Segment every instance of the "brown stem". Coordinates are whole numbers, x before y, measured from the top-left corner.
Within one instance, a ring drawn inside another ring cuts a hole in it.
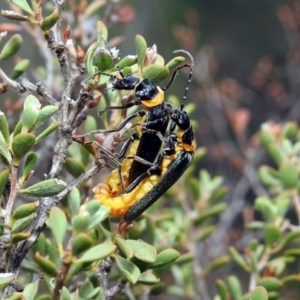
[[[71,241],[70,239],[69,242],[64,253],[62,260],[62,264],[60,268],[56,283],[54,290],[53,296],[53,300],[59,300],[60,298],[61,290],[64,285],[64,282],[68,272],[71,266],[71,262],[67,261],[70,256],[72,246]]]

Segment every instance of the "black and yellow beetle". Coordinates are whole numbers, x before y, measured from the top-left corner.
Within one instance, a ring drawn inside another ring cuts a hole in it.
[[[142,124],[139,130],[143,131],[141,138],[147,134],[144,142],[138,141],[137,146],[133,143],[126,149],[124,158],[118,169],[114,170],[107,178],[103,184],[99,184],[94,190],[95,194],[95,199],[99,199],[103,205],[110,207],[112,216],[123,217],[126,222],[133,221],[151,205],[180,178],[192,161],[195,144],[194,133],[188,115],[183,109],[185,100],[193,71],[193,59],[189,53],[191,60],[191,69],[188,83],[183,98],[180,109],[175,108],[169,103],[164,102],[157,108],[159,117],[152,119],[147,118],[144,124]],[[145,158],[152,147],[146,142],[152,142],[154,135],[160,142],[160,146],[164,140],[168,147],[159,153],[156,153],[155,157],[152,161]],[[161,130],[161,124],[167,124],[171,121],[169,137],[164,138],[165,130]],[[142,171],[135,166],[137,162],[143,167]],[[135,172],[135,176],[131,177],[129,175],[132,170]],[[152,126],[157,125],[158,130]],[[151,109],[148,114],[153,113]]]
[[[122,106],[110,106],[105,109],[121,109],[128,108],[135,105],[143,105],[144,109],[133,114],[124,119],[115,129],[107,130],[97,130],[88,134],[115,132],[119,131],[131,122],[132,126],[136,130],[124,144],[117,157],[122,162],[118,169],[119,171],[119,177],[113,172],[110,177],[114,176],[114,185],[110,189],[111,196],[115,196],[122,192],[129,193],[135,187],[134,185],[138,177],[146,174],[150,164],[154,162],[162,146],[162,140],[156,135],[151,132],[158,132],[164,137],[169,122],[172,105],[164,101],[164,91],[169,88],[179,70],[185,67],[189,67],[191,69],[185,95],[191,80],[193,68],[193,64],[183,64],[175,69],[168,84],[165,88],[161,88],[148,79],[144,79],[140,80],[137,76],[133,75],[124,76],[120,70],[121,78],[104,73],[100,74],[112,77],[114,80],[112,85],[113,89],[124,90],[133,90],[135,97],[134,101],[129,102]],[[187,54],[191,57],[190,54],[182,50],[178,50],[174,52],[183,52]],[[134,156],[140,159],[129,159],[128,156]],[[132,187],[129,190],[128,186]],[[142,126],[136,124],[143,124]]]

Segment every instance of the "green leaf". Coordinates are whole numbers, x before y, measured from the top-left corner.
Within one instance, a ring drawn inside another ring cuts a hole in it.
[[[279,171],[279,178],[281,182],[283,187],[288,189],[289,188],[296,188],[299,180],[299,174],[297,166],[291,163],[287,163],[282,165],[281,164]]]
[[[52,300],[53,299],[51,295],[49,294],[44,294],[36,298],[36,300]]]
[[[156,268],[164,266],[169,264],[177,260],[177,259],[180,255],[180,254],[177,250],[173,249],[169,248],[171,249],[166,249],[160,252],[157,256],[155,261],[151,266],[151,268]]]
[[[59,12],[58,11],[54,11],[52,14],[44,18],[40,23],[40,28],[44,31],[50,30],[57,22],[60,16]]]
[[[153,273],[146,272],[142,274],[141,274],[139,278],[138,282],[146,285],[152,285],[156,284],[161,280],[152,274]]]
[[[0,174],[0,195],[2,195],[4,191],[9,178],[9,175],[10,173],[8,169],[3,170]]]
[[[13,226],[11,231],[13,234],[21,232],[27,228],[30,225],[34,218],[34,214],[32,214],[24,218],[18,220],[14,222]]]
[[[279,251],[287,245],[296,239],[300,237],[300,231],[293,231],[284,235],[284,236],[278,246],[276,246],[273,250],[274,254],[275,253]]]
[[[220,200],[227,194],[228,194],[229,189],[227,189],[229,188],[224,186],[222,187],[221,187],[212,193],[211,197],[209,198],[208,203],[211,205],[216,203]]]
[[[202,229],[200,233],[195,239],[196,242],[199,243],[203,241],[209,237],[215,230],[216,227],[212,225],[210,226],[208,226]]]
[[[91,282],[89,281],[85,281],[80,287],[79,292],[79,296],[84,299],[90,299],[87,296],[88,294],[92,292],[94,288]]]
[[[0,276],[0,286],[5,286],[7,285],[14,280],[16,275],[12,273],[1,273]]]
[[[84,297],[87,297],[83,299],[96,299],[98,294],[102,291],[101,287],[96,287],[98,288],[93,288],[93,290]],[[99,298],[102,299],[103,299],[103,297]]]
[[[12,149],[15,157],[19,160],[23,158],[31,149],[34,145],[36,140],[35,139],[35,135],[31,133],[20,133],[13,138],[12,145]]]
[[[23,125],[22,120],[19,120],[14,129],[13,134],[13,138],[19,134],[21,133]]]
[[[266,147],[270,144],[276,142],[276,137],[274,133],[270,128],[269,124],[268,123],[264,123],[260,132],[259,133],[259,139],[261,144],[265,147]]]
[[[86,251],[80,259],[75,262],[77,263],[88,262],[92,262],[96,261],[101,260],[116,252],[117,248],[117,246],[111,242],[105,242],[101,244],[93,247]]]
[[[279,279],[275,277],[264,277],[261,279],[257,281],[258,285],[260,285],[264,287],[269,291],[274,291],[279,289],[283,286],[283,282]]]
[[[275,243],[277,242],[281,235],[281,230],[276,225],[272,224],[266,224],[264,227],[264,234],[265,242],[267,246],[271,246]]]
[[[24,218],[34,213],[37,209],[39,205],[39,202],[32,202],[34,203],[30,203],[24,204],[16,208],[13,213],[12,218],[14,221],[17,220]]]
[[[21,14],[15,11],[9,10],[1,10],[1,15],[10,20],[11,20],[19,22],[30,22],[35,23],[35,21],[27,16]],[[0,43],[1,43],[3,39],[1,36],[0,39]]]
[[[15,65],[15,66],[10,76],[10,78],[14,80],[21,76],[29,67],[30,66],[30,62],[29,59],[24,59],[20,61]]]
[[[267,150],[269,155],[278,166],[282,164],[284,161],[284,157],[281,151],[280,146],[275,143],[271,144],[270,143],[267,147]]]
[[[269,198],[265,197],[257,197],[255,201],[255,209],[260,211],[261,212],[265,215],[268,222],[272,222],[276,219],[277,213],[276,207],[273,204]]]
[[[108,31],[106,26],[103,22],[99,21],[98,21],[96,25],[97,31],[97,42],[98,46],[103,46],[103,40],[107,41],[108,37]]]
[[[51,209],[49,218],[48,222],[48,226],[50,227],[52,234],[59,248],[62,249],[62,246],[63,242],[67,229],[67,221],[65,213],[59,208],[54,206]]]
[[[36,283],[31,283],[27,285],[26,286],[23,292],[23,294],[24,300],[34,300],[35,298],[35,296],[38,290],[38,284]]]
[[[22,132],[28,132],[36,123],[38,115],[41,109],[41,105],[39,101],[35,96],[31,95],[27,96],[24,103],[24,107],[23,111],[22,118],[23,127]]]
[[[78,177],[86,172],[85,166],[79,161],[77,159],[68,157],[65,161],[65,166],[67,170],[73,177],[78,178]]]
[[[63,257],[63,252],[61,248],[60,248],[58,252],[58,248],[55,242],[54,241],[47,238],[45,240],[46,251],[45,251],[48,255],[49,260],[54,263],[57,268],[59,268],[61,264],[61,258],[64,258],[65,260],[65,257]]]
[[[114,61],[110,55],[109,53],[108,53],[104,50],[100,48],[101,49],[96,49],[96,50],[93,55],[92,60],[93,65],[97,67],[98,71],[104,71],[109,69],[113,66],[114,62]]]
[[[197,225],[201,224],[208,219],[219,215],[221,213],[227,208],[227,204],[225,203],[219,203],[210,208],[208,208],[199,213],[199,218],[198,216],[195,220],[195,224]]]
[[[109,208],[105,206],[101,206],[98,211],[91,216],[89,226],[88,228],[91,229],[97,226],[109,216],[110,208]]]
[[[82,213],[81,214],[75,215],[73,219],[72,220],[72,226],[75,233],[82,232],[86,232],[87,229],[90,223],[90,217],[88,214]]]
[[[230,262],[230,257],[225,255],[220,257],[219,257],[209,264],[206,268],[204,272],[206,274],[210,272],[227,264]]]
[[[74,299],[68,290],[64,285],[61,291],[60,300],[72,300]]]
[[[266,186],[271,187],[279,183],[279,182],[278,178],[275,177],[276,171],[272,168],[268,166],[262,166],[259,168],[258,175],[258,176],[261,182]]]
[[[35,252],[35,260],[38,265],[42,270],[44,272],[48,275],[52,277],[56,277],[58,274],[58,270],[54,263],[50,260],[41,255],[37,252],[36,254]]]
[[[49,179],[40,182],[29,187],[25,189],[20,189],[19,192],[20,194],[24,194],[29,196],[44,197],[52,196],[56,195],[65,189],[67,185],[66,184],[65,182],[59,179]]]
[[[183,265],[188,263],[193,262],[194,258],[194,255],[190,252],[186,252],[188,253],[185,253],[179,256],[177,260],[176,258],[175,264],[178,265]]]
[[[245,260],[244,259],[238,252],[234,247],[229,247],[228,251],[234,262],[244,270],[247,272],[251,271],[250,270],[249,266],[247,265]]]
[[[28,4],[26,0],[10,0],[11,2],[23,10],[32,15],[34,15],[34,13],[30,6]]]
[[[293,139],[296,135],[298,132],[298,124],[295,122],[286,122],[282,127],[281,129],[280,136],[283,139]]]
[[[78,188],[73,188],[69,194],[68,197],[68,202],[70,206],[71,210],[72,216],[74,216],[79,213],[78,212],[81,202],[81,198],[80,193]]]
[[[34,152],[29,152],[26,158],[26,161],[24,165],[23,176],[26,177],[31,172],[35,165],[37,161],[37,154]]]
[[[36,242],[33,244],[32,248],[34,252],[38,252],[43,256],[45,255],[45,251],[46,245],[45,243],[46,239],[44,233],[42,232],[39,236]]]
[[[46,105],[48,106],[44,106],[39,112],[37,116],[36,124],[36,128],[37,127],[41,125],[58,111],[58,107],[53,105]]]
[[[15,34],[8,40],[2,49],[1,53],[0,54],[0,60],[4,60],[9,58],[18,52],[23,42],[23,39],[21,35],[17,34]]]
[[[40,134],[36,137],[36,143],[37,143],[49,135],[53,132],[60,126],[60,122],[55,122],[53,123]]]
[[[140,69],[141,69],[144,64],[147,48],[147,44],[145,39],[140,35],[136,35],[135,41],[137,57],[137,62]]]
[[[228,289],[224,281],[219,279],[217,280],[216,281],[216,285],[218,293],[220,297],[220,300],[225,300],[229,299],[229,294]]]
[[[125,255],[126,259],[131,259],[134,255],[134,250],[127,241],[122,238],[116,237],[115,236],[114,241],[118,246],[121,252]]]
[[[8,151],[7,146],[5,140],[1,131],[0,132],[0,153],[7,162],[8,166],[9,164],[10,166],[12,159],[10,152]]]
[[[125,259],[118,255],[115,256],[118,268],[120,271],[126,278],[130,283],[135,284],[138,280],[141,274],[140,275],[140,271],[137,266],[136,266],[131,262]]]
[[[127,239],[126,242],[128,245],[134,249],[134,256],[141,261],[149,263],[154,263],[156,260],[157,254],[156,249],[152,246],[140,240],[139,241]]]
[[[95,117],[89,115],[89,117],[88,115],[85,121],[85,132],[90,132],[96,130],[98,126],[97,127],[97,122],[95,118]]]
[[[146,78],[156,83],[160,82],[167,78],[169,74],[169,70],[167,67],[163,66],[156,65],[152,64],[153,65],[149,65],[144,71],[143,74],[143,78]]]
[[[80,273],[90,268],[92,262],[88,262],[86,263],[82,263],[72,264],[67,276],[66,281],[72,280],[71,279],[75,276]]]
[[[242,296],[242,288],[240,283],[237,277],[231,275],[231,276],[228,277],[227,282],[229,290],[232,295],[234,300],[240,300]]]
[[[14,244],[24,240],[30,237],[31,235],[31,231],[26,231],[28,232],[21,232],[13,234],[12,233],[11,243]]]
[[[0,131],[2,134],[6,144],[8,145],[10,140],[9,135],[9,127],[7,119],[5,115],[1,110],[0,113]]]
[[[166,67],[169,69],[174,68],[178,66],[185,61],[185,57],[181,56],[178,56],[174,58],[166,64]]]
[[[268,298],[268,293],[266,289],[262,286],[258,286],[252,291],[251,296],[251,300],[268,300],[269,296]]]
[[[85,206],[87,211],[88,211],[91,216],[92,216],[98,212],[101,207],[101,203],[97,200],[91,200],[87,202]]]
[[[133,55],[129,55],[120,60],[121,61],[117,64],[121,70],[126,67],[130,67],[137,63],[137,56]]]
[[[76,256],[90,248],[93,244],[93,241],[91,237],[86,233],[80,233],[74,237],[72,241],[72,253],[75,257]]]
[[[101,8],[102,7],[108,3],[104,0],[102,1],[97,1],[89,2],[82,13],[83,19],[86,20],[90,19],[91,16],[97,14]]]

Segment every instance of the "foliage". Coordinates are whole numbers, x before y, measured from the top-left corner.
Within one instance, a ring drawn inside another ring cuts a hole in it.
[[[136,224],[122,231],[123,222],[109,216],[110,210],[93,197],[93,188],[104,179],[108,168],[115,160],[114,154],[131,132],[126,129],[108,134],[103,131],[115,128],[137,108],[130,108],[125,111],[108,113],[104,107],[121,105],[135,97],[132,91],[111,89],[116,77],[134,74],[141,78],[147,78],[160,85],[169,80],[173,71],[177,66],[187,63],[184,56],[175,56],[167,60],[157,52],[156,44],[149,48],[143,36],[137,34],[131,46],[132,52],[119,59],[119,49],[109,47],[107,40],[118,46],[122,38],[109,39],[108,28],[113,24],[124,27],[134,16],[134,10],[130,6],[106,1],[89,1],[65,9],[61,1],[36,1],[14,0],[9,3],[10,10],[1,11],[3,16],[19,25],[23,31],[8,38],[4,32],[0,36],[0,61],[10,61],[10,74],[0,67],[0,93],[14,91],[22,95],[15,104],[9,101],[5,112],[0,112],[0,155],[1,159],[0,180],[1,201],[0,226],[0,283],[3,299],[125,299],[150,298],[155,296],[204,299],[222,300],[255,300],[278,299],[291,287],[299,283],[299,175],[300,131],[297,122],[288,122],[278,125],[271,121],[264,123],[255,137],[266,151],[262,156],[272,160],[259,160],[257,171],[249,158],[250,149],[261,155],[257,145],[246,148],[246,133],[251,117],[250,109],[237,105],[242,89],[233,79],[223,78],[217,84],[213,75],[214,57],[210,50],[199,52],[199,57],[207,63],[207,72],[195,79],[202,86],[199,99],[205,95],[215,134],[221,141],[228,124],[235,139],[222,148],[219,144],[207,153],[211,159],[220,147],[224,153],[220,157],[223,163],[229,161],[248,181],[256,196],[253,206],[257,213],[253,219],[246,221],[241,241],[223,242],[234,231],[223,225],[233,221],[235,214],[234,206],[243,207],[237,203],[239,184],[230,184],[233,201],[221,202],[228,191],[221,176],[214,177],[205,169],[197,169],[207,151],[199,147],[195,152],[193,164],[165,195],[136,220]],[[275,93],[283,84],[271,80],[270,61],[265,57],[256,67],[250,80],[253,89],[267,89],[266,95],[283,100]],[[27,59],[22,59],[20,55],[24,41],[24,31],[32,37],[32,48],[36,47],[44,60],[44,66],[35,66]],[[196,32],[193,28],[178,28],[175,34],[179,42],[186,41],[186,49],[196,43]],[[284,6],[278,10],[278,15],[287,30],[293,25],[286,19],[293,13]],[[208,126],[201,119],[193,120],[194,127],[202,133]],[[177,97],[168,95],[168,99],[177,108],[184,91],[183,87]],[[196,108],[188,97],[185,109],[190,116]],[[221,110],[227,122],[225,127],[218,117]],[[93,109],[100,111],[101,117],[93,117]],[[217,158],[213,163],[224,170]],[[85,22],[91,22],[92,28],[85,28]],[[38,82],[30,82],[30,73]],[[102,21],[93,21],[100,15]],[[291,221],[291,211],[296,221]],[[239,268],[229,269],[233,264]],[[237,151],[244,159],[238,158]],[[241,198],[246,199],[246,191]]]
[[[87,143],[81,145],[71,141],[77,137],[75,133],[84,131],[85,136],[94,135],[98,125],[96,119],[88,114],[88,110],[94,107],[103,108],[106,101],[108,105],[119,105],[124,98],[132,97],[132,91],[112,91],[110,78],[120,74],[136,74],[141,78],[147,78],[158,84],[169,77],[169,73],[186,59],[181,56],[176,56],[166,63],[163,57],[157,53],[156,46],[148,47],[144,37],[137,35],[135,41],[136,55],[129,55],[119,60],[117,48],[110,49],[107,44],[108,32],[105,24],[99,21],[95,27],[96,41],[91,42],[86,51],[79,44],[75,49],[71,28],[67,27],[61,37],[60,32],[64,11],[57,1],[46,18],[41,15],[41,3],[29,6],[26,1],[14,1],[14,10],[2,11],[2,15],[11,20],[28,23],[30,27],[38,32],[36,39],[47,42],[49,49],[46,54],[56,59],[59,63],[52,78],[59,78],[61,93],[53,91],[46,77],[41,77],[43,83],[32,83],[21,77],[29,67],[29,60],[18,61],[9,77],[1,69],[2,92],[11,89],[21,93],[30,92],[23,100],[21,119],[14,125],[10,124],[5,113],[1,113],[1,124],[0,147],[2,163],[1,179],[2,207],[1,238],[0,243],[2,275],[0,283],[3,288],[3,299],[109,299],[122,293],[139,295],[166,293],[177,295],[192,294],[189,271],[196,244],[204,241],[214,232],[213,219],[226,209],[226,205],[218,203],[226,192],[222,185],[222,178],[211,178],[207,171],[201,170],[199,178],[191,180],[194,168],[190,168],[172,190],[168,191],[165,198],[173,200],[166,205],[161,201],[153,206],[137,223],[126,238],[116,233],[115,220],[109,218],[109,209],[96,200],[92,199],[93,178],[107,163],[108,158],[105,153],[100,154],[95,144]],[[48,140],[52,145],[51,168],[46,177],[34,180],[34,171],[39,169],[44,161],[42,150]],[[0,59],[10,59],[17,54],[23,42],[21,35],[16,34],[3,45]],[[123,113],[109,117],[107,113],[102,115],[103,129],[115,128],[124,117]],[[102,135],[96,136],[96,140],[112,152],[120,141],[118,131],[113,139]],[[166,272],[173,275],[174,286],[168,286],[159,279]],[[205,151],[200,148],[195,152],[195,164],[203,157]],[[92,5],[85,10],[85,19],[98,8]],[[190,239],[190,245],[186,245],[186,232],[194,232]],[[85,80],[81,82],[81,88],[77,89],[81,74],[86,74]],[[40,74],[47,74],[48,69],[40,68]],[[187,104],[186,109],[190,113],[194,107]],[[104,85],[108,87],[107,94],[102,94]],[[104,143],[99,142],[99,137],[105,139]]]

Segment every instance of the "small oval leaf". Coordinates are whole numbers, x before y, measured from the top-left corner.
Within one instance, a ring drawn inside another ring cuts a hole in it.
[[[117,250],[117,246],[111,242],[105,242],[101,244],[93,247],[91,248],[87,251],[84,254],[80,259],[76,261],[76,263],[89,262],[97,261],[105,258],[112,254]]]
[[[145,39],[140,35],[136,35],[135,41],[137,57],[137,62],[140,69],[141,69],[144,63],[147,49],[147,44]]]
[[[35,96],[31,95],[30,95],[28,96],[27,96],[24,103],[24,107],[22,117],[23,128],[22,131],[25,132],[29,131],[31,127],[33,127],[35,124],[37,120],[37,117],[41,109],[41,105],[39,101]]]
[[[42,270],[44,272],[50,276],[52,277],[56,277],[58,273],[58,271],[54,263],[50,260],[42,256],[37,252],[35,255],[35,260],[38,265]]]
[[[138,280],[140,276],[140,271],[137,266],[136,266],[131,262],[125,259],[118,255],[116,255],[116,262],[119,269],[130,283],[135,284]]]
[[[146,272],[142,274],[141,274],[139,278],[138,282],[146,285],[152,285],[156,284],[161,280],[152,274],[153,273]]]
[[[14,280],[16,275],[12,273],[1,273],[0,276],[0,286],[5,286]]]
[[[23,42],[23,39],[21,35],[17,34],[15,34],[8,40],[2,49],[1,53],[0,54],[0,60],[4,60],[9,58],[18,52]]]
[[[30,62],[29,59],[24,59],[20,61],[15,65],[15,66],[10,76],[10,78],[14,80],[21,76],[29,67],[30,66]]]
[[[59,247],[62,247],[63,240],[67,230],[67,219],[65,214],[60,208],[53,206],[51,209],[49,218],[48,222],[48,226],[49,226],[52,232],[54,238],[56,242]]]
[[[14,154],[15,157],[20,160],[21,159],[29,152],[34,145],[36,140],[35,139],[35,135],[31,133],[20,133],[13,138],[12,145],[12,150]]]
[[[149,263],[153,263],[156,261],[157,255],[156,249],[152,246],[140,240],[136,241],[137,240],[133,240],[128,239],[126,242],[134,251],[134,255],[138,260]]]
[[[164,66],[157,65],[151,64],[153,65],[149,65],[144,71],[143,74],[143,78],[146,78],[156,83],[163,81],[164,79],[168,77],[169,73],[169,69],[168,68]]]
[[[57,195],[57,194],[65,189],[67,185],[65,182],[59,179],[50,179],[48,180],[42,181],[29,187],[25,189],[20,189],[19,192],[20,194],[24,194],[29,196],[44,197],[52,196]]]
[[[177,250],[173,249],[169,248],[171,249],[166,249],[160,252],[157,256],[155,261],[151,266],[151,268],[156,268],[164,266],[173,262],[180,256],[180,254]]]
[[[37,127],[42,124],[52,116],[58,111],[58,107],[53,105],[46,105],[48,106],[44,106],[39,112],[37,116],[36,127]]]
[[[84,233],[80,233],[74,237],[72,241],[72,253],[75,257],[76,256],[90,248],[93,244],[93,240],[92,239],[88,234]]]

